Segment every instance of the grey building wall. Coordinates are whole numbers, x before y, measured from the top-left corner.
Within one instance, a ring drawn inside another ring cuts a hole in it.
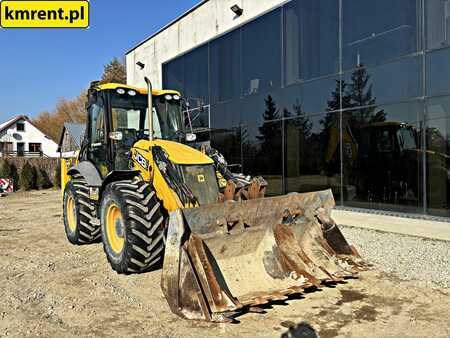
[[[162,88],[162,64],[177,56],[194,48],[199,45],[255,18],[286,2],[286,0],[209,0],[199,3],[199,7],[168,26],[146,41],[131,50],[126,54],[127,76],[127,84],[141,87],[145,85],[144,76],[148,76],[156,88]],[[229,9],[236,4],[245,10],[242,15],[238,17]],[[146,65],[143,71],[136,65],[139,61]]]

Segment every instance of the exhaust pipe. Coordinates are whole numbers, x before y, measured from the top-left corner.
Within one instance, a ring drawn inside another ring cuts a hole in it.
[[[149,119],[149,141],[153,141],[154,137],[153,124],[153,105],[152,88],[152,84],[149,78],[148,77],[144,77],[145,81],[147,85],[148,95],[148,99]]]

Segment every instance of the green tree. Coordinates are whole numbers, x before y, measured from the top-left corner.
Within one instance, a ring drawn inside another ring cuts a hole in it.
[[[348,94],[350,97],[350,107],[362,107],[355,110],[352,114],[352,123],[354,128],[358,129],[363,125],[375,122],[381,122],[386,120],[386,115],[383,110],[376,112],[376,98],[373,94],[373,83],[370,82],[370,76],[363,65],[362,65],[353,72]]]
[[[37,186],[38,188],[47,189],[52,187],[53,186],[51,181],[45,169],[41,168],[37,168],[36,170],[37,174]]]
[[[282,151],[281,146],[281,139],[282,135],[280,118],[278,110],[276,107],[276,103],[273,99],[271,95],[268,95],[265,101],[266,108],[263,114],[263,123],[259,128],[260,135],[255,137],[260,141],[260,150],[258,156],[255,161],[261,168],[257,170],[262,174],[279,174],[281,165],[281,155]]]
[[[121,83],[125,84],[126,82],[126,67],[123,62],[121,62],[118,58],[114,57],[114,59],[106,65],[104,67],[104,71],[102,77],[102,82],[107,83]]]
[[[255,138],[262,142],[261,147],[264,148],[265,144],[270,145],[276,136],[280,136],[281,130],[278,123],[274,123],[270,121],[279,120],[279,115],[278,110],[276,107],[276,103],[273,99],[269,94],[265,100],[266,109],[263,114],[263,124],[259,127],[259,131],[260,135]]]
[[[61,164],[58,164],[56,168],[55,169],[53,180],[53,186],[61,188]]]
[[[0,178],[2,178],[6,179],[11,178],[11,166],[9,162],[5,159],[0,159]]]
[[[20,177],[20,184],[21,188],[28,191],[33,189],[36,188],[36,179],[37,181],[36,175],[36,171],[34,167],[27,161],[24,165],[21,172]]]

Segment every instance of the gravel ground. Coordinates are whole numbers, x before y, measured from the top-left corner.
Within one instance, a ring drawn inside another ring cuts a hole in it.
[[[240,323],[227,325],[183,320],[172,313],[160,288],[161,270],[130,276],[115,274],[106,260],[101,244],[74,246],[68,243],[63,229],[60,191],[51,190],[12,194],[0,200],[0,337],[175,337],[232,337],[281,337],[289,331],[292,337],[316,336],[322,338],[345,337],[353,338],[368,337],[450,337],[450,289],[435,289],[415,281],[402,281],[392,273],[387,273],[379,270],[393,271],[392,266],[400,264],[402,273],[409,268],[414,278],[437,279],[436,272],[448,268],[442,260],[439,265],[422,261],[410,262],[428,256],[448,258],[449,252],[440,247],[441,243],[394,235],[383,234],[370,231],[344,228],[347,238],[356,244],[366,260],[381,267],[361,273],[358,277],[337,285],[324,286],[315,291],[292,296],[284,302],[278,302],[265,306],[263,314],[245,313],[237,318]],[[418,249],[413,253],[404,253],[380,242],[390,240],[398,247],[412,246]],[[416,271],[420,264],[433,266],[433,277],[418,275]],[[385,257],[391,251],[391,257]]]
[[[341,230],[348,241],[356,246],[361,255],[369,260],[377,269],[396,276],[402,280],[418,281],[423,286],[427,286],[439,289],[444,288],[450,288],[450,242],[396,234],[345,226],[340,226]]]

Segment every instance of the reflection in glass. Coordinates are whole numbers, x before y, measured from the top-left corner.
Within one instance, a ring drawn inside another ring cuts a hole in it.
[[[201,106],[209,103],[209,84],[208,61],[208,44],[195,49],[184,56],[184,78],[185,84],[184,89],[184,96],[187,98],[197,106]]]
[[[337,73],[339,69],[339,2],[334,0],[303,0],[301,1],[293,1],[287,4],[284,9],[285,51],[285,78],[286,84],[290,84],[300,80],[304,80],[327,75]]]
[[[390,102],[421,96],[422,84],[422,65],[421,58],[416,56],[385,64],[376,67],[368,68],[363,66],[358,68],[352,72],[345,75],[345,81],[351,86],[363,87],[370,88],[371,96],[376,99],[376,103]],[[371,104],[375,104],[369,100],[362,101],[364,102],[355,102],[355,106]],[[352,90],[355,88],[349,88]]]
[[[210,47],[210,61],[211,83],[211,99],[214,103],[240,97],[240,84],[241,80],[240,75],[240,57],[241,53],[240,44],[240,30],[235,30],[211,42]]]
[[[420,212],[422,188],[421,187],[422,177],[421,173],[423,152],[421,150],[421,132],[418,118],[423,108],[421,102],[384,106],[375,106],[352,110],[343,112],[343,138],[349,140],[348,144],[344,144],[343,162],[344,166],[344,184],[352,186],[355,192],[354,196],[347,196],[346,205],[359,207],[378,208],[405,211]]]
[[[241,173],[243,164],[242,157],[242,139],[241,135],[243,131],[240,125],[234,127],[215,129],[211,130],[211,146],[216,149],[220,151],[227,161],[229,169],[233,172]]]
[[[427,126],[426,130],[427,148],[426,158],[427,162],[427,197],[428,213],[432,215],[450,217],[450,187],[449,183],[450,145],[450,97],[447,96],[428,100],[426,105],[427,109]]]
[[[184,58],[185,57],[181,56],[163,65],[163,88],[168,89],[176,90],[184,94]]]
[[[450,44],[450,0],[425,0],[426,10],[426,30],[427,48],[430,49],[439,48],[446,45]]]
[[[445,49],[434,51],[426,54],[427,76],[427,95],[431,96],[450,92],[450,48],[445,48]]]
[[[370,66],[382,63],[390,59],[395,58],[415,52],[419,47],[418,42],[420,37],[418,21],[420,17],[419,5],[419,1],[415,0],[343,0],[343,69],[350,69],[358,67],[362,64]]]
[[[280,87],[281,81],[281,10],[277,9],[249,23],[242,27],[242,86],[244,95],[251,95],[261,93],[276,88]]]
[[[236,100],[211,106],[211,146],[219,150],[225,157],[229,165],[232,165],[232,170],[238,172],[242,172],[242,156],[241,135],[243,131],[240,125],[240,107],[239,100]]]
[[[336,198],[340,199],[340,160],[338,142],[339,144],[339,113],[334,113],[314,115],[308,115],[304,114],[299,106],[294,106],[293,110],[295,113],[294,117],[284,121],[284,143],[286,158],[285,167],[287,192],[304,192],[322,190],[331,188]]]
[[[330,98],[330,93],[332,93],[336,86],[336,80],[333,76],[329,78],[323,79],[296,85],[292,85],[283,89],[280,96],[280,108],[291,110],[293,105],[300,103],[303,111],[307,114],[324,112],[328,110],[328,101]],[[336,109],[337,111],[339,108],[339,103]]]
[[[271,195],[283,193],[282,186],[282,123],[280,120],[280,110],[277,104],[277,99],[269,94],[265,96],[256,96],[247,98],[242,106],[242,121],[241,130],[242,150],[244,166],[243,169],[246,174],[257,175],[261,175],[268,181],[269,185],[267,193]]]

